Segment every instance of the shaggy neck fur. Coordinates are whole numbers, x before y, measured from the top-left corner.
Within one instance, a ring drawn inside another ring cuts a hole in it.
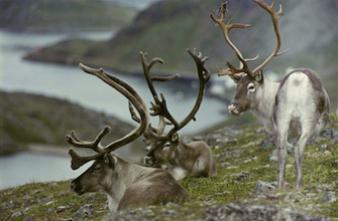
[[[257,89],[256,96],[254,97],[254,101],[255,105],[253,107],[253,111],[260,119],[264,119],[270,121],[271,118],[272,120],[273,113],[273,109],[275,101],[275,98],[279,88],[280,83],[278,82],[274,82],[267,79],[264,79],[264,83]]]
[[[129,163],[122,159],[117,157],[117,161],[115,169],[115,172],[110,175],[112,176],[107,176],[107,181],[105,182],[107,186],[106,191],[108,202],[108,206],[110,211],[116,211],[118,207],[119,203],[125,192],[128,187],[142,178],[150,172],[154,170],[153,168],[147,168],[134,164]]]

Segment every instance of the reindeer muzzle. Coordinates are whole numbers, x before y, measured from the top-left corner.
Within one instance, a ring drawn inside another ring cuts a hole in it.
[[[79,195],[85,194],[84,193],[84,192],[81,184],[78,184],[74,179],[71,183],[71,190],[78,194]]]
[[[229,113],[237,116],[238,115],[241,113],[240,109],[237,104],[232,104],[228,106],[228,111]]]

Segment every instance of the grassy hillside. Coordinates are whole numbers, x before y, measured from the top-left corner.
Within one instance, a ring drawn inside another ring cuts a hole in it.
[[[38,95],[16,92],[6,92],[0,91],[0,133],[1,137],[0,142],[0,155],[15,152],[26,147],[29,143],[39,143],[66,146],[65,135],[72,130],[75,130],[84,137],[95,137],[98,131],[107,124],[111,126],[114,132],[108,139],[119,138],[130,131],[131,125],[106,114],[86,109],[79,105],[64,100]]]
[[[277,163],[269,160],[269,156],[272,151],[272,147],[261,145],[264,138],[263,134],[259,133],[256,126],[252,124],[246,124],[242,126],[221,128],[215,131],[209,131],[204,137],[211,145],[217,160],[218,175],[214,178],[187,178],[182,181],[182,185],[190,192],[190,199],[182,205],[170,204],[162,206],[153,206],[123,211],[113,215],[109,215],[111,219],[118,220],[223,220],[236,216],[241,217],[236,220],[277,220],[277,216],[281,220],[322,220],[317,217],[333,217],[338,218],[338,161],[338,137],[334,139],[321,138],[315,143],[307,146],[304,163],[304,187],[300,192],[296,192],[292,187],[295,181],[293,159],[290,155],[287,164],[287,180],[289,184],[285,191],[274,190],[260,192],[259,181],[271,182],[275,180]],[[64,220],[81,220],[85,219],[100,220],[107,215],[107,208],[104,195],[98,194],[87,194],[80,197],[69,191],[69,181],[53,183],[39,183],[26,185],[1,191],[0,218],[12,220],[42,220],[49,219],[53,214],[53,219]],[[337,137],[338,135],[338,116],[332,114],[333,125]],[[256,217],[266,217],[260,219]]]
[[[64,31],[70,31],[106,28],[112,29],[128,24],[134,16],[136,12],[135,8],[123,6],[108,1],[76,0],[60,0],[56,1],[44,0],[2,0],[0,3],[0,28],[18,31],[51,31],[55,32]]]

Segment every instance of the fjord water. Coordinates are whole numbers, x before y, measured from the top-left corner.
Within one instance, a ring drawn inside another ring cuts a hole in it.
[[[113,115],[126,121],[131,122],[128,106],[126,99],[96,78],[83,73],[78,67],[68,66],[46,63],[33,62],[21,59],[25,53],[70,37],[68,34],[40,34],[12,33],[0,31],[0,89],[8,91],[22,91],[66,99],[80,104],[86,107]],[[66,179],[75,176],[79,172],[73,172],[69,167],[69,159],[64,157],[48,155],[43,155],[31,153],[22,153],[14,156],[4,157],[0,157],[0,188],[18,185],[33,181],[44,181]],[[180,120],[189,112],[195,101],[198,88],[196,82],[192,83],[185,81],[177,81],[170,83],[158,84],[157,88],[166,95],[168,106],[175,116]],[[226,106],[216,99],[208,98],[205,99],[197,116],[197,122],[192,122],[184,130],[185,133],[192,133],[212,125],[225,118],[221,113]],[[151,98],[142,75],[138,76],[134,76],[118,75],[124,80],[131,84],[138,91],[149,105]],[[100,40],[108,39],[112,36],[113,32],[95,32],[93,33],[78,33],[72,37]],[[192,61],[187,54],[187,63]],[[31,172],[34,167],[35,173]]]

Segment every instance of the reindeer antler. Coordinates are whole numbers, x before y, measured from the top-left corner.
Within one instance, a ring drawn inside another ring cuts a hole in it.
[[[161,96],[161,103],[158,104],[156,112],[154,110],[155,115],[159,115],[163,116],[167,119],[172,123],[173,127],[165,136],[156,136],[159,141],[175,143],[178,142],[178,137],[177,132],[188,124],[191,120],[195,119],[195,116],[200,106],[203,99],[204,94],[206,85],[210,78],[210,74],[204,65],[208,58],[203,56],[201,52],[197,52],[196,49],[192,51],[188,48],[187,52],[193,59],[196,65],[199,81],[199,89],[197,98],[195,103],[192,109],[188,115],[180,122],[177,121],[173,118],[168,117],[171,116],[166,104],[166,101],[162,93]],[[153,148],[150,152],[154,151],[157,148]]]
[[[253,73],[256,74],[269,62],[275,57],[285,52],[280,52],[281,44],[281,36],[279,26],[279,20],[280,18],[283,14],[283,8],[281,4],[280,5],[278,12],[274,10],[275,0],[272,0],[272,2],[269,6],[265,1],[261,0],[254,0],[256,4],[257,4],[263,9],[269,13],[271,17],[276,38],[276,45],[272,53],[258,66],[253,70]]]
[[[85,65],[80,63],[79,65],[81,69],[85,72],[96,76],[109,85],[115,89],[129,100],[130,103],[134,106],[137,111],[139,115],[140,122],[138,127],[133,130],[123,137],[105,146],[101,146],[100,142],[104,136],[108,134],[111,129],[107,126],[99,133],[93,141],[80,141],[80,139],[76,137],[75,132],[73,132],[67,136],[67,142],[76,147],[87,148],[93,149],[93,150],[98,153],[92,156],[84,157],[79,156],[75,151],[71,150],[69,152],[72,158],[72,163],[71,165],[72,169],[76,169],[80,167],[87,162],[98,158],[108,153],[117,149],[141,136],[146,129],[149,123],[149,120],[146,106],[143,100],[133,88],[125,82],[121,80],[114,76],[107,74],[102,68],[96,69]]]
[[[168,120],[175,124],[177,124],[176,120],[173,117],[167,110],[166,108],[164,109],[160,109],[160,107],[166,107],[166,101],[162,93],[160,95],[161,99],[160,99],[156,90],[153,83],[156,81],[167,81],[175,79],[180,76],[178,74],[167,76],[166,77],[162,76],[150,76],[150,71],[154,64],[158,63],[162,64],[165,62],[160,58],[153,58],[149,63],[144,52],[140,52],[143,71],[148,87],[149,88],[151,93],[154,100],[155,101],[151,103],[151,111],[152,111],[151,115],[154,116],[163,115],[159,112],[163,112]]]
[[[213,14],[210,15],[211,19],[218,25],[222,32],[225,40],[228,45],[232,48],[240,62],[240,67],[238,68],[234,67],[231,63],[227,62],[228,68],[218,75],[229,75],[230,77],[234,77],[237,75],[235,74],[244,73],[252,74],[251,73],[247,64],[247,61],[252,61],[257,59],[258,57],[253,58],[249,59],[245,59],[242,54],[238,47],[233,43],[229,36],[230,32],[234,29],[245,29],[250,27],[253,26],[249,24],[235,23],[225,23],[225,18],[227,10],[227,5],[228,1],[221,3],[221,4],[218,10],[218,14],[217,15]]]
[[[273,22],[273,25],[276,36],[276,46],[271,55],[266,58],[263,62],[252,71],[249,67],[247,63],[249,61],[253,61],[258,59],[258,54],[256,57],[247,59],[244,57],[239,49],[231,40],[229,36],[231,30],[236,29],[244,29],[252,26],[248,24],[234,23],[225,23],[225,17],[227,10],[227,2],[223,2],[219,8],[217,15],[211,14],[210,16],[213,21],[219,26],[222,31],[225,40],[228,45],[232,48],[240,62],[240,67],[236,68],[235,66],[228,62],[227,63],[228,69],[222,69],[219,74],[220,76],[227,75],[236,80],[242,77],[243,74],[247,74],[253,77],[255,77],[259,72],[272,58],[281,54],[279,51],[281,46],[281,40],[279,26],[279,18],[283,15],[283,11],[281,5],[278,12],[274,11],[275,0],[272,0],[272,2],[269,6],[264,0],[255,0],[253,1],[270,14]]]

